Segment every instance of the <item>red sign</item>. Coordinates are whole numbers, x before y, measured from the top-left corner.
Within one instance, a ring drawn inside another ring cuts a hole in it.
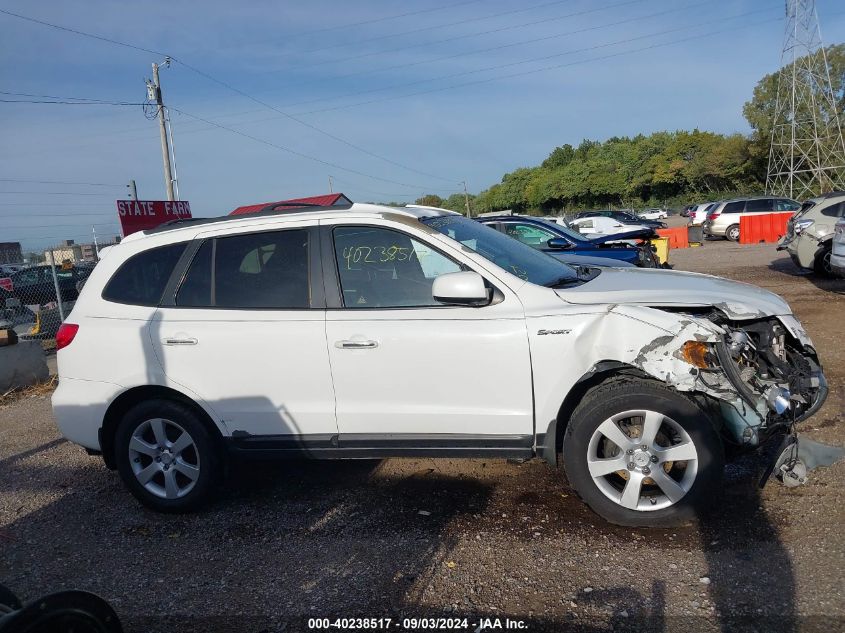
[[[117,200],[116,204],[122,230],[124,237],[135,232],[154,228],[166,222],[178,219],[192,218],[189,201],[151,201]]]

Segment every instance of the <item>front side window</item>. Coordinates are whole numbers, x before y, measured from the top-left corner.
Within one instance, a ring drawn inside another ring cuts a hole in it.
[[[308,232],[304,228],[224,237],[207,240],[195,255],[187,274],[177,293],[176,305],[186,307],[207,307],[230,309],[306,309],[310,307],[308,271]]]
[[[186,243],[179,243],[146,250],[133,256],[123,263],[107,284],[102,294],[105,300],[119,303],[148,306],[155,306],[159,304],[163,292],[172,272],[185,248]]]
[[[777,199],[775,205],[775,210],[780,212],[795,211],[803,208],[797,202],[787,199]],[[812,206],[812,203],[809,205]]]
[[[432,286],[435,278],[443,274],[458,272],[462,269],[457,263],[425,244],[420,242],[401,232],[373,226],[336,227],[333,233],[338,270],[344,305],[348,308],[391,308],[441,306],[432,296]]]
[[[541,249],[546,247],[550,239],[556,237],[554,233],[533,225],[510,223],[504,223],[504,233],[533,248]]]

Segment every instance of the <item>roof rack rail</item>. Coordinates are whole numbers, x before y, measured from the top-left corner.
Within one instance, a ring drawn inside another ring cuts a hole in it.
[[[298,203],[294,206],[287,206],[289,203],[273,203],[259,211],[252,213],[237,215],[230,215],[206,218],[184,218],[171,220],[151,229],[143,230],[144,235],[151,235],[183,227],[188,224],[193,225],[202,225],[241,220],[258,217],[285,215],[318,211],[339,210],[347,210],[351,208],[351,204],[327,206],[321,206],[308,203]]]

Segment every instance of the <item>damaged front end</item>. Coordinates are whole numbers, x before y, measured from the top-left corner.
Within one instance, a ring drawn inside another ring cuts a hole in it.
[[[707,353],[690,360],[700,371],[698,378],[708,394],[716,396],[716,402],[710,401],[710,406],[718,406],[718,414],[724,421],[726,439],[742,446],[755,447],[777,434],[790,433],[794,423],[809,417],[823,405],[829,391],[816,353],[795,317],[762,317],[738,320],[730,318],[714,308],[705,318],[723,331],[721,340],[707,345]],[[726,390],[725,380],[731,388]]]
[[[725,340],[715,346],[719,364],[747,406],[753,408],[763,421],[758,425],[748,424],[747,417],[735,407],[730,407],[737,415],[728,418],[735,431],[742,429],[740,437],[743,444],[756,444],[772,434],[790,429],[793,424],[810,416],[821,407],[827,396],[827,385],[815,352],[794,319],[788,320],[789,328],[780,318],[772,317],[750,321],[736,322],[726,321],[720,324],[726,331]]]

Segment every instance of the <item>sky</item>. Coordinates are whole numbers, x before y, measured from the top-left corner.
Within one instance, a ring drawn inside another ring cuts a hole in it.
[[[725,133],[750,131],[741,111],[757,80],[779,68],[785,6],[778,0],[461,0],[255,1],[189,0],[178,2],[108,0],[20,2],[0,1],[0,9],[136,47],[121,46],[0,13],[0,93],[4,100],[91,100],[137,104],[146,100],[145,79],[151,76],[151,64],[171,55],[173,62],[160,70],[165,104],[170,108],[180,199],[189,201],[195,216],[222,215],[241,205],[326,193],[331,175],[334,188],[356,201],[412,201],[426,192],[447,196],[467,185],[471,193],[483,190],[517,167],[537,165],[559,144],[664,130],[699,129]],[[94,230],[102,241],[118,233],[115,200],[127,198],[126,182],[135,179],[140,200],[165,200],[159,129],[139,105],[76,105],[0,102],[0,241],[21,241],[25,249],[39,249],[63,239],[90,241]],[[816,1],[825,44],[845,42],[845,12],[839,0]]]

